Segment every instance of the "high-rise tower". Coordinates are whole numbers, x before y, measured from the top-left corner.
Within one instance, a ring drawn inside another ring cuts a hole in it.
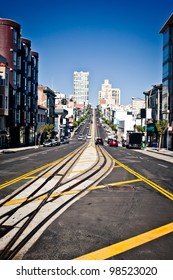
[[[83,104],[87,105],[89,102],[89,72],[85,72],[81,71],[79,72],[75,71],[74,74],[74,99],[77,103],[78,104]]]

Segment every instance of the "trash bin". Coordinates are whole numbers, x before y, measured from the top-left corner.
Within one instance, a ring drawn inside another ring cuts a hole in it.
[[[157,143],[153,143],[152,146],[152,147],[157,148]]]
[[[143,149],[146,147],[145,142],[142,142],[141,147]]]

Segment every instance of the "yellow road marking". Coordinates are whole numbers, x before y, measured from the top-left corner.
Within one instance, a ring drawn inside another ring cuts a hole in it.
[[[29,180],[27,179],[33,179],[39,177],[37,176],[29,176],[23,179]]]
[[[131,180],[119,182],[107,184],[108,185],[93,186],[87,189],[90,191],[97,189],[105,188],[111,186],[116,186],[125,184],[129,184],[134,182],[138,182],[142,180],[139,179],[134,179],[136,180]],[[60,192],[54,193],[50,195],[50,198],[61,196],[75,194],[79,193],[82,190],[70,190],[72,191]],[[27,198],[22,198],[20,199],[12,200],[5,203],[4,206],[10,205],[23,203],[23,202],[27,201]],[[47,196],[48,195],[44,195],[36,198],[33,200],[42,200],[46,198]],[[32,200],[33,198],[32,196],[28,201]]]
[[[114,158],[114,162],[115,162],[126,170],[130,173],[132,174],[149,185],[153,188],[157,190],[157,191],[161,193],[165,196],[171,200],[173,200],[173,194],[163,188],[155,183],[146,178],[133,170],[119,161],[115,159]]]
[[[102,260],[107,259],[119,254],[127,251],[136,247],[152,241],[158,238],[173,232],[173,222],[168,224],[160,227],[142,234],[140,234],[131,238],[106,247],[101,249],[84,255],[76,258],[73,260]]]
[[[104,188],[111,186],[117,186],[121,185],[128,184],[136,182],[140,182],[142,180],[138,179],[133,179],[135,180],[129,180],[120,182],[110,183],[105,185],[95,186],[90,187],[89,190],[92,190]]]
[[[31,175],[43,170],[44,169],[48,168],[49,167],[54,164],[58,163],[61,160],[59,159],[55,161],[45,165],[32,171],[18,177],[5,183],[0,185],[0,189],[2,189],[10,185],[20,181],[21,180],[25,179]]]
[[[52,162],[40,167],[41,168],[38,168],[22,175],[18,177],[13,179],[13,180],[8,181],[0,185],[0,190],[15,183],[25,179],[31,175],[32,175],[45,169],[57,163],[66,158],[67,158],[72,155],[76,153],[74,152],[71,153],[63,157],[58,159],[58,160]]]

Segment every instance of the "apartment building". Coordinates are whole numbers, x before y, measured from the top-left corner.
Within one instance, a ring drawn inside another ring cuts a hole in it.
[[[8,132],[9,137],[9,141],[8,145],[11,147],[15,146],[19,146],[30,145],[35,143],[35,136],[37,125],[36,118],[37,120],[37,98],[38,76],[38,60],[39,56],[37,52],[32,51],[31,46],[31,41],[21,37],[21,28],[20,24],[12,20],[8,19],[4,19],[0,18],[0,55],[6,58],[9,69],[9,113],[7,117],[6,128]]]
[[[112,88],[112,86],[109,82],[109,80],[104,80],[104,82],[101,87],[101,91],[99,91],[98,98],[98,103],[99,105],[106,104],[106,105],[119,107],[120,105],[120,89],[118,88]]]
[[[50,124],[54,124],[55,118],[55,99],[56,95],[54,91],[47,86],[39,85],[38,88],[38,105],[41,106],[46,109],[46,115],[47,123]]]
[[[85,72],[81,71],[80,72],[76,71],[74,73],[74,93],[73,97],[77,104],[83,104],[87,106],[89,103],[89,72]]]

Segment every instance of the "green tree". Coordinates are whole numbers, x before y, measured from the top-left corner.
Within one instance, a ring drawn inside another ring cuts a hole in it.
[[[166,129],[167,131],[168,125],[168,121],[166,120],[159,120],[158,122],[157,120],[156,127],[159,137],[159,145],[158,147],[159,151],[162,145],[163,136],[164,136]]]
[[[45,126],[45,130],[43,130],[47,133],[47,137],[49,140],[51,136],[54,128],[54,125],[52,124],[46,124]]]
[[[136,125],[136,130],[139,132],[145,132],[145,128],[140,125]]]
[[[40,146],[41,142],[42,135],[44,131],[44,126],[46,125],[44,125],[40,126],[37,130],[38,136],[38,143]]]
[[[73,123],[73,127],[77,127],[78,126],[78,122],[74,121]]]
[[[111,129],[116,132],[117,132],[117,125],[113,124],[110,124]]]
[[[40,145],[42,134],[45,133],[47,134],[47,138],[50,139],[51,136],[54,129],[54,125],[52,124],[46,124],[41,126],[40,126],[37,131],[37,132],[39,136],[38,140],[39,144]]]

